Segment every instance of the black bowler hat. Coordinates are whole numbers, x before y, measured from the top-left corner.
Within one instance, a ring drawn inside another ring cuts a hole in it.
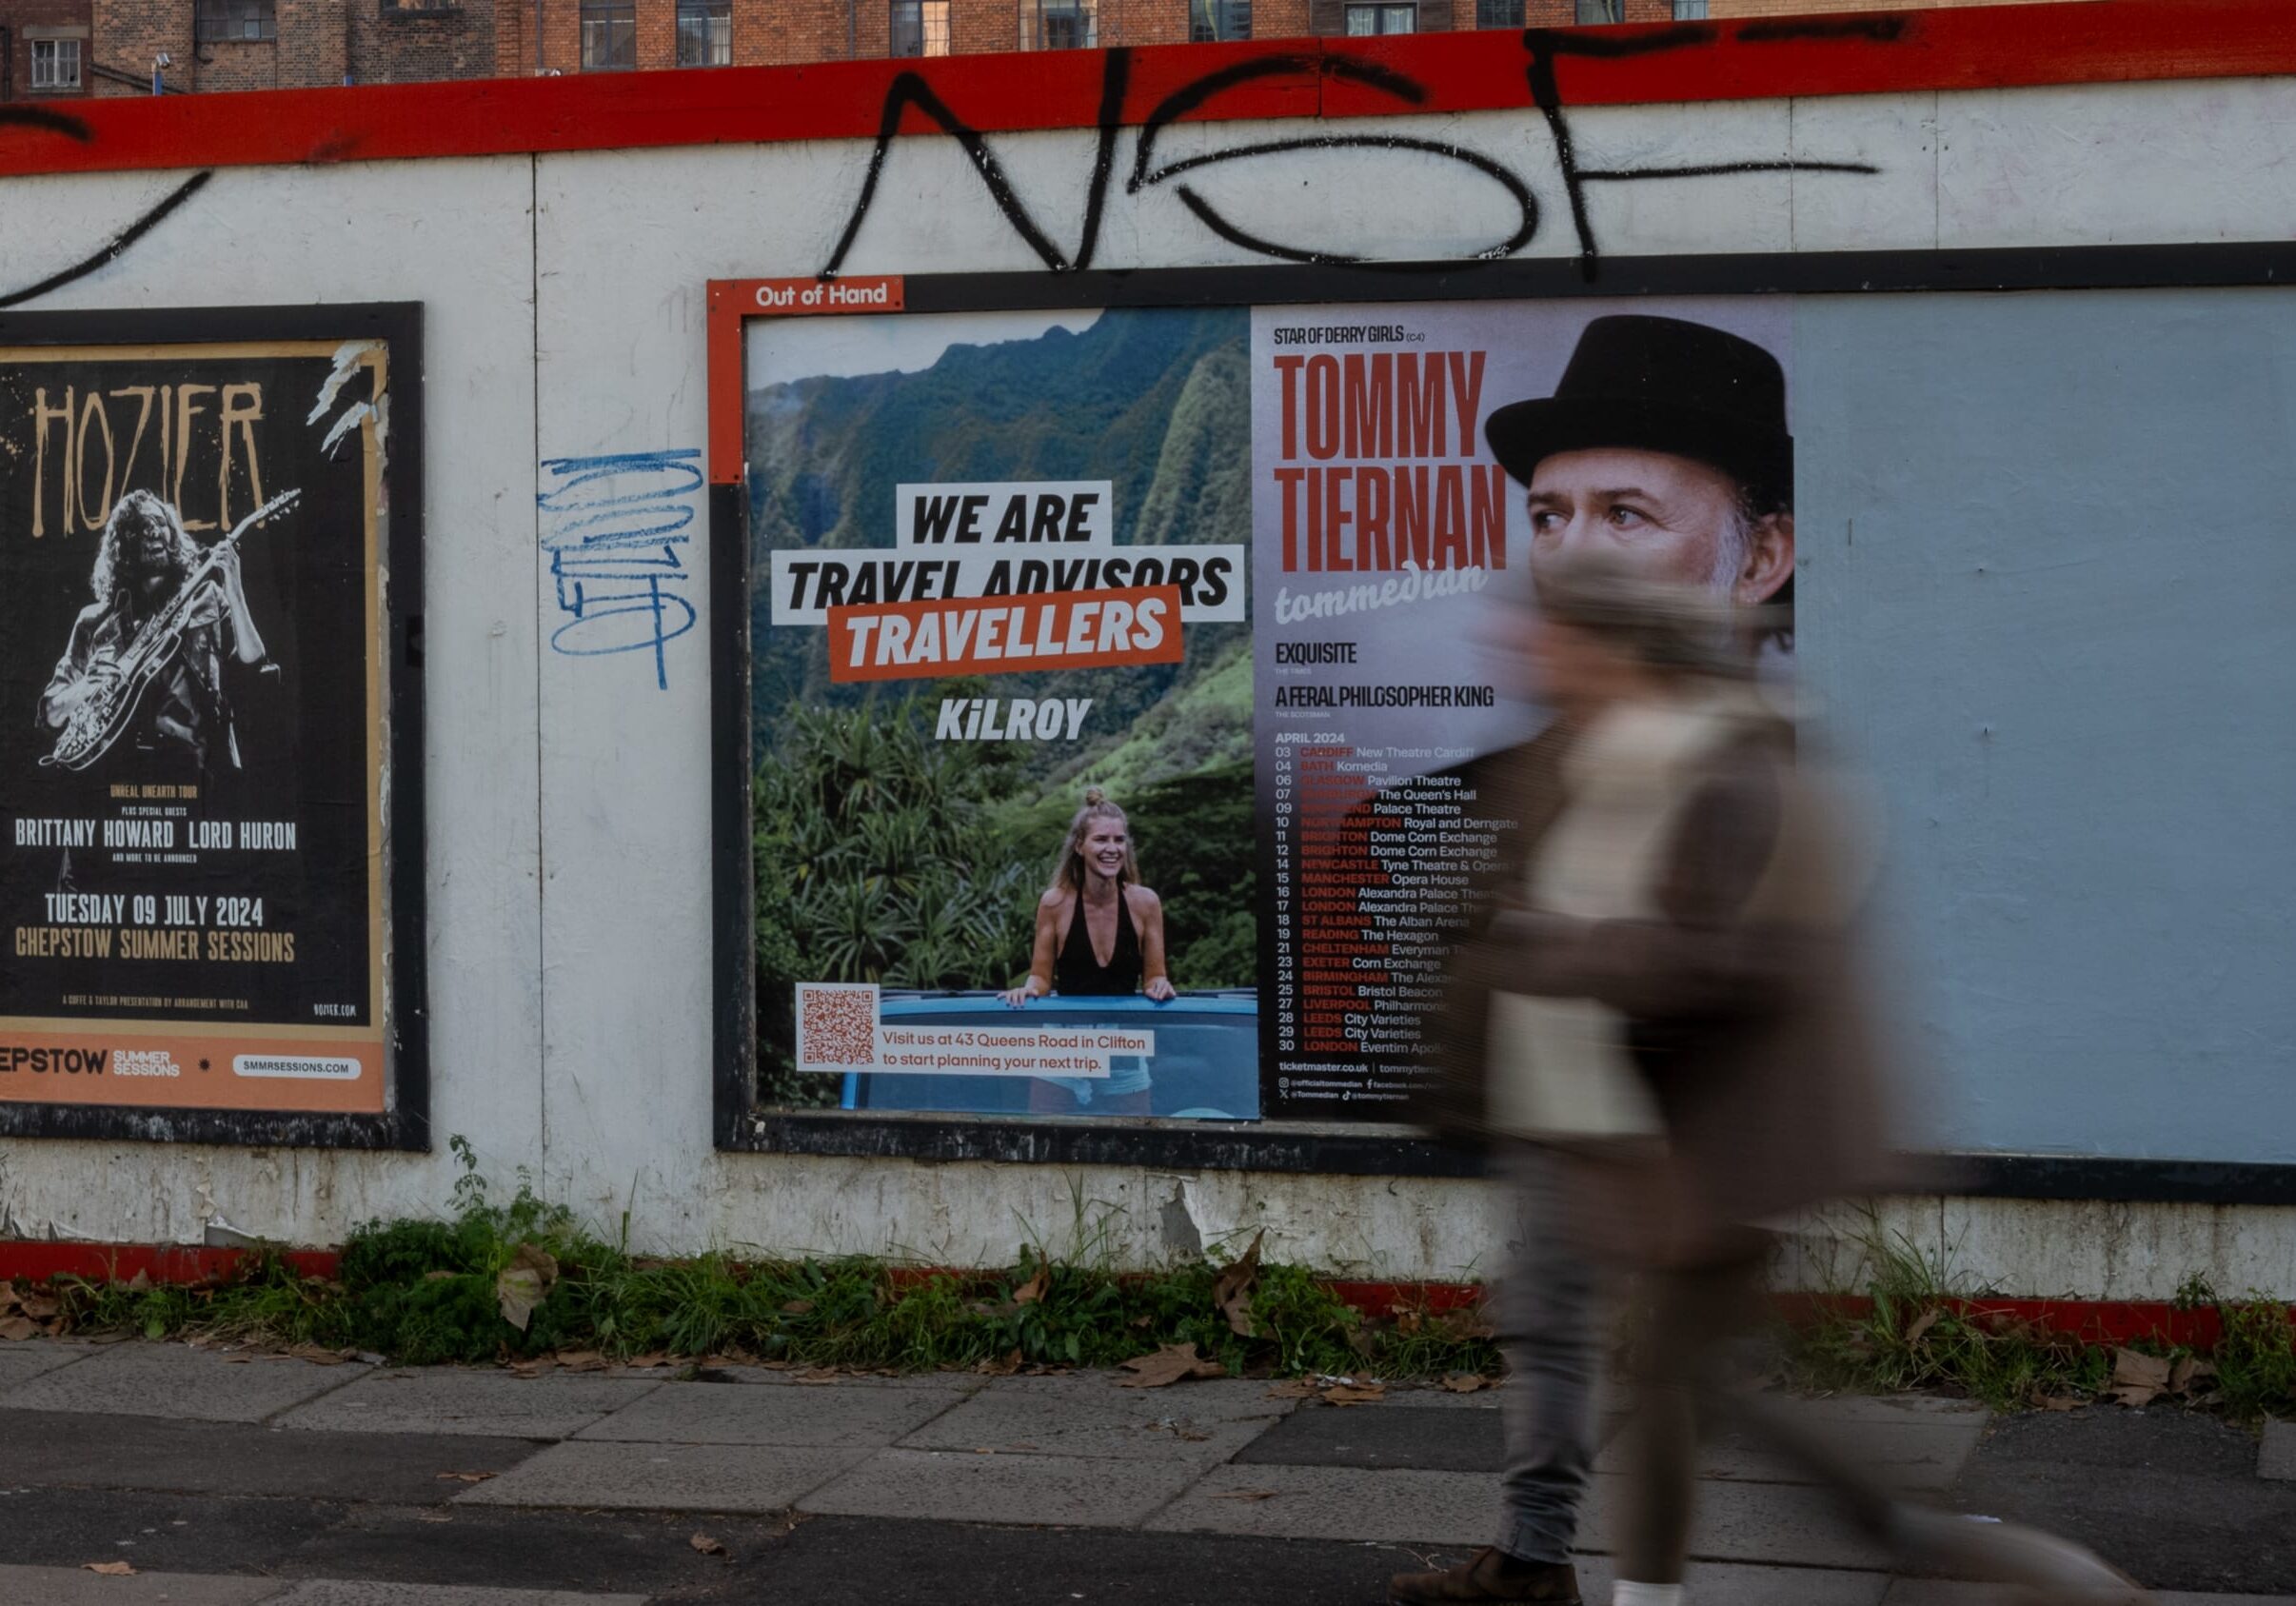
[[[1553,396],[1518,402],[1494,410],[1484,430],[1494,456],[1515,480],[1528,484],[1540,461],[1559,452],[1606,446],[1655,450],[1702,462],[1732,475],[1745,487],[1758,513],[1792,506],[1792,442],[1787,427],[1784,372],[1776,359],[1760,346],[1724,330],[1676,318],[1613,314],[1588,324]]]

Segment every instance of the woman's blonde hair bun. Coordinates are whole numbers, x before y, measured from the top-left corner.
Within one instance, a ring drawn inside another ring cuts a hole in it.
[[[1107,802],[1107,797],[1102,788],[1093,785],[1086,788],[1083,794],[1083,803],[1086,807],[1096,807]]]

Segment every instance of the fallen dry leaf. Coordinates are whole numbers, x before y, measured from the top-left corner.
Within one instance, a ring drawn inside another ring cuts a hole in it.
[[[11,1280],[0,1279],[0,1314],[13,1309],[19,1301],[21,1297]]]
[[[17,1304],[23,1315],[38,1321],[47,1321],[58,1316],[61,1308],[58,1300],[51,1297],[35,1292],[22,1294],[18,1299]]]
[[[1440,1387],[1449,1392],[1466,1394],[1481,1391],[1491,1386],[1491,1378],[1479,1374],[1459,1372],[1445,1374],[1440,1380]]]
[[[534,1309],[543,1301],[557,1279],[559,1267],[553,1256],[532,1243],[522,1244],[497,1279],[498,1305],[504,1319],[523,1333],[528,1328]]]
[[[82,1570],[106,1576],[137,1576],[137,1569],[124,1559],[83,1564]]]
[[[1049,1291],[1050,1279],[1049,1265],[1048,1261],[1039,1260],[1037,1269],[1028,1281],[1016,1290],[1013,1297],[1013,1303],[1018,1306],[1032,1304],[1040,1301]]]
[[[628,1359],[623,1363],[626,1369],[637,1370],[649,1370],[662,1368],[669,1363],[669,1358],[664,1354],[657,1352]]]
[[[794,1316],[810,1314],[815,1308],[815,1301],[804,1299],[793,1299],[784,1302],[781,1308],[782,1314]]]
[[[42,1330],[38,1324],[20,1315],[0,1319],[0,1340],[16,1341],[30,1339],[40,1336]]]
[[[1268,1398],[1298,1398],[1314,1397],[1317,1387],[1312,1380],[1302,1378],[1279,1381],[1267,1390]]]
[[[314,1344],[305,1343],[292,1346],[286,1352],[287,1356],[324,1366],[332,1366],[345,1364],[348,1358],[346,1354]]]
[[[125,1285],[128,1292],[142,1292],[147,1291],[152,1286],[147,1271],[139,1269]]]
[[[701,1555],[722,1556],[728,1554],[723,1543],[703,1532],[697,1531],[689,1538],[689,1546]]]
[[[2111,1387],[2107,1396],[2127,1407],[2141,1408],[2168,1389],[2172,1364],[2167,1359],[2124,1348],[2116,1351]]]
[[[1217,1274],[1214,1288],[1214,1304],[1226,1317],[1232,1332],[1248,1338],[1254,1335],[1250,1298],[1257,1285],[1264,1230],[1257,1233],[1244,1255]]]
[[[1014,1349],[1003,1357],[984,1358],[975,1369],[980,1373],[990,1376],[1011,1376],[1019,1370],[1023,1357],[1020,1349]]]
[[[1165,1344],[1153,1354],[1130,1358],[1121,1365],[1135,1376],[1117,1379],[1117,1386],[1134,1388],[1166,1387],[1185,1379],[1223,1378],[1227,1375],[1223,1365],[1200,1357],[1195,1342]]]
[[[1326,1403],[1336,1406],[1354,1406],[1379,1402],[1387,1397],[1384,1385],[1376,1384],[1356,1385],[1351,1384],[1337,1384],[1325,1389],[1320,1397]]]
[[[493,1479],[500,1475],[494,1472],[444,1472],[436,1476],[438,1479],[475,1484]]]
[[[2047,1412],[2067,1412],[2080,1408],[2087,1402],[2078,1396],[2066,1394],[2036,1395],[2034,1401],[2038,1408]]]
[[[602,1354],[592,1351],[563,1352],[556,1357],[559,1369],[575,1373],[586,1373],[607,1369],[610,1364]]]
[[[1942,1306],[1931,1306],[1913,1321],[1906,1331],[1903,1340],[1909,1345],[1919,1343],[1945,1313]]]
[[[1444,1314],[1439,1319],[1439,1325],[1453,1337],[1471,1339],[1491,1339],[1496,1337],[1496,1327],[1484,1313],[1480,1305],[1452,1311]]]

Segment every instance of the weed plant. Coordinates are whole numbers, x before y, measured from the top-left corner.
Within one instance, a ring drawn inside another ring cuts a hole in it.
[[[1013,1365],[1107,1367],[1169,1344],[1191,1343],[1236,1373],[1263,1376],[1496,1374],[1499,1357],[1477,1313],[1402,1308],[1366,1316],[1304,1267],[1260,1265],[1241,1333],[1216,1300],[1218,1268],[1207,1258],[1145,1276],[1114,1270],[1114,1212],[1078,1198],[1065,1245],[1031,1239],[1002,1272],[916,1273],[866,1257],[746,1262],[717,1255],[672,1260],[640,1258],[598,1236],[522,1182],[506,1202],[492,1198],[466,1142],[452,1140],[463,1173],[446,1219],[370,1222],[349,1236],[335,1280],[302,1277],[275,1254],[251,1256],[233,1281],[191,1288],[59,1279],[63,1318],[72,1331],[129,1331],[153,1339],[195,1335],[377,1354],[400,1363],[476,1362],[589,1351],[609,1358],[736,1356],[792,1365],[907,1371]],[[1815,1316],[1782,1334],[1786,1382],[1804,1388],[1876,1393],[1944,1387],[2005,1410],[2098,1399],[2114,1385],[2115,1349],[1973,1309],[1944,1257],[1870,1230],[1860,1239],[1867,1268],[1859,1297],[1820,1300]],[[2240,1421],[2296,1415],[2296,1342],[2286,1305],[2254,1294],[2230,1301],[2193,1280],[2177,1302],[2220,1316],[2207,1386],[2189,1393]],[[523,1332],[503,1317],[498,1281],[525,1250],[547,1253],[558,1269]],[[2176,1361],[2191,1352],[2142,1341],[2128,1347]]]
[[[2106,1398],[2113,1386],[2117,1345],[2096,1343],[1972,1306],[1982,1297],[1957,1285],[1944,1253],[1925,1253],[1904,1238],[1890,1239],[1875,1228],[1857,1239],[1868,1268],[1862,1298],[1821,1299],[1814,1317],[1785,1335],[1787,1380],[1806,1388],[1879,1394],[1938,1387],[1967,1394],[2000,1411],[2068,1405]],[[2243,1300],[2224,1300],[2204,1282],[2189,1279],[2175,1302],[2185,1308],[2216,1310],[2220,1335],[2205,1358],[2212,1377],[2186,1398],[2245,1422],[2296,1414],[2296,1333],[2286,1305],[2252,1290]],[[2126,1348],[2172,1362],[2204,1358],[2190,1347],[2139,1339]]]
[[[1013,1364],[1104,1368],[1172,1343],[1193,1343],[1234,1372],[1259,1375],[1493,1373],[1498,1358],[1488,1333],[1472,1313],[1434,1316],[1410,1309],[1366,1318],[1303,1267],[1261,1266],[1242,1334],[1215,1301],[1217,1268],[1207,1259],[1146,1276],[1114,1270],[1110,1213],[1079,1204],[1067,1250],[1026,1243],[1009,1270],[974,1274],[918,1274],[865,1257],[746,1262],[717,1255],[672,1260],[642,1259],[603,1239],[523,1183],[505,1203],[492,1199],[466,1143],[453,1142],[463,1172],[448,1219],[370,1222],[349,1235],[335,1280],[301,1277],[274,1254],[254,1256],[231,1282],[192,1288],[59,1279],[65,1319],[73,1330],[123,1330],[156,1338],[201,1335],[372,1353],[401,1363],[479,1362],[580,1351],[620,1359],[643,1355],[743,1357],[784,1364],[911,1371]],[[549,1255],[558,1272],[522,1332],[503,1317],[497,1281],[528,1245]]]

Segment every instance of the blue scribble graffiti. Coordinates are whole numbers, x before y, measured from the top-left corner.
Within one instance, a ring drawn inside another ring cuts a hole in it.
[[[536,498],[544,518],[542,540],[561,613],[567,616],[550,637],[553,650],[571,657],[651,651],[659,689],[667,690],[666,645],[695,627],[697,608],[679,589],[693,580],[684,556],[704,479],[697,448],[552,459],[540,465],[545,486]]]

